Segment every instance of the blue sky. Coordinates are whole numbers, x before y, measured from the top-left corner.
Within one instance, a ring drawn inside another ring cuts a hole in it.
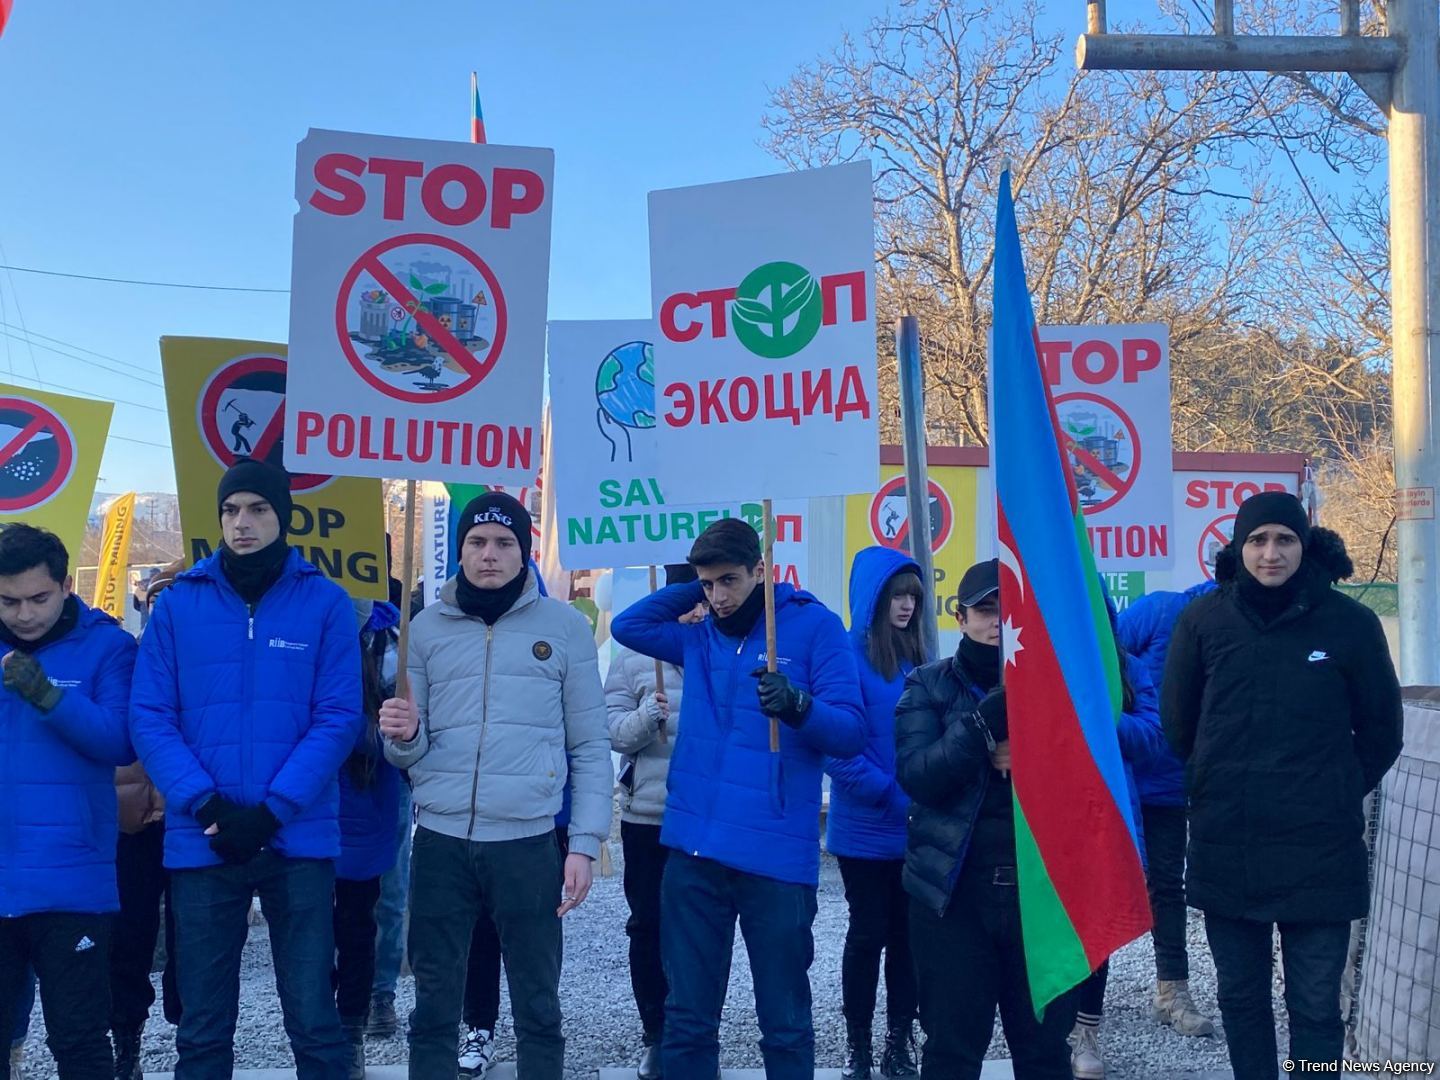
[[[468,139],[468,72],[478,68],[490,140],[556,148],[556,174],[550,313],[553,318],[635,317],[648,312],[647,190],[775,172],[777,165],[757,144],[769,89],[885,9],[884,0],[797,0],[710,5],[672,2],[379,4],[365,0],[256,0],[242,5],[163,0],[121,4],[19,0],[0,46],[0,263],[93,275],[273,288],[288,288],[295,144],[311,126],[428,138]],[[289,315],[286,295],[146,288],[0,271],[0,380],[73,388],[118,402],[102,470],[103,490],[175,490],[156,343],[162,334],[284,339]],[[1111,19],[1151,15],[1150,2],[1111,2]],[[1074,0],[1052,24],[1078,34],[1084,7]]]

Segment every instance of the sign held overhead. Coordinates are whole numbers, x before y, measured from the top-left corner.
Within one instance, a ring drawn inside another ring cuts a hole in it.
[[[296,472],[524,485],[538,470],[554,153],[544,149],[407,139],[312,130],[298,148],[291,305],[289,391],[292,421],[286,426],[285,461]]]

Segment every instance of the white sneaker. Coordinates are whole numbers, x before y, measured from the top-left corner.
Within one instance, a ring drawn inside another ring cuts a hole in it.
[[[459,1080],[482,1080],[492,1067],[495,1052],[495,1043],[493,1033],[489,1030],[473,1028],[466,1028],[459,1044]]]
[[[1071,1064],[1072,1073],[1076,1080],[1105,1080],[1105,1067],[1098,1040],[1098,1028],[1094,1026],[1077,1024],[1071,1036],[1073,1046]]]

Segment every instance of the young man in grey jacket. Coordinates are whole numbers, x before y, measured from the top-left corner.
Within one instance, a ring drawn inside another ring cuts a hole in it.
[[[660,843],[669,768],[681,708],[683,670],[675,665],[658,661],[618,645],[605,684],[612,750],[624,756],[620,776],[622,821],[621,835],[624,858],[624,890],[630,913],[626,926],[632,987],[642,1024],[644,1052],[637,1072],[638,1080],[662,1080],[660,1055],[668,984],[663,971],[660,948],[661,885],[668,849]],[[699,574],[688,563],[665,566],[666,586],[695,581]],[[704,619],[707,609],[701,604],[679,620],[690,625]],[[663,671],[664,689],[657,687],[657,667]]]
[[[389,761],[409,772],[419,816],[412,857],[409,956],[416,979],[417,1005],[410,1022],[410,1078],[418,1080],[457,1075],[457,1031],[471,930],[481,911],[493,918],[509,978],[520,1080],[561,1080],[564,1052],[558,991],[562,936],[560,918],[584,901],[592,881],[592,864],[610,831],[613,780],[605,704],[591,629],[585,617],[563,602],[541,596],[529,564],[531,517],[515,498],[491,491],[467,504],[457,532],[460,571],[411,625],[408,663],[409,697],[387,700],[379,715]],[[562,859],[553,829],[567,781],[572,795],[569,856]]]

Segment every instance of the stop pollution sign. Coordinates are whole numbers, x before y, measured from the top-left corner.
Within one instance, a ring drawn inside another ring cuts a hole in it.
[[[312,130],[298,150],[292,283],[285,462],[294,472],[408,478],[520,486],[532,481],[539,468],[554,153],[544,149],[430,141]]]

